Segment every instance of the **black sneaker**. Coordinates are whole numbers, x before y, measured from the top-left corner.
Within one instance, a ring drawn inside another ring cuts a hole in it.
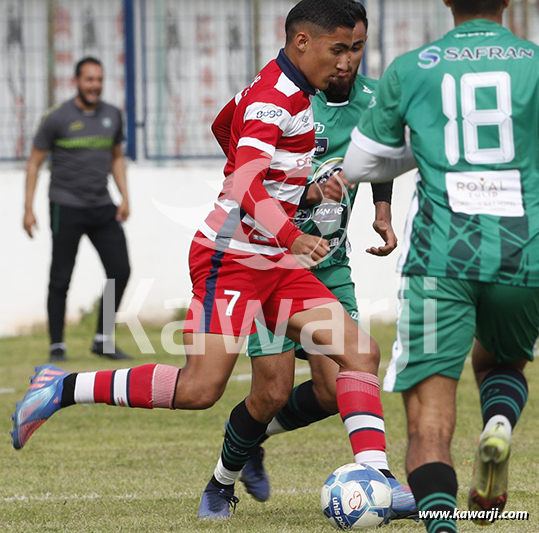
[[[133,357],[125,353],[116,346],[109,342],[100,342],[94,341],[91,350],[94,354],[113,360],[132,360]]]
[[[56,347],[51,347],[49,358],[50,363],[51,362],[63,362],[67,361],[66,351],[65,347],[55,346]]]

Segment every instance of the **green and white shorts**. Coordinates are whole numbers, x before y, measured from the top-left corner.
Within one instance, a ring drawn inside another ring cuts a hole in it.
[[[459,380],[467,356],[473,344],[474,338],[501,363],[510,363],[522,358],[534,361],[534,346],[539,333],[539,287],[524,287],[447,278],[411,276],[403,279],[399,295],[399,310],[397,324],[397,337],[393,346],[393,356],[384,381],[384,390],[396,392],[408,390],[433,375],[440,375]]]

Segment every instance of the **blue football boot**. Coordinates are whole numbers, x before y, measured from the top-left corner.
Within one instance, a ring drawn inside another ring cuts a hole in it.
[[[203,492],[197,516],[202,519],[225,519],[230,518],[230,508],[232,507],[234,511],[239,500],[234,494],[234,485],[231,485],[230,488],[219,488],[210,481]]]
[[[419,515],[417,506],[412,492],[409,486],[405,486],[400,483],[394,478],[388,478],[388,481],[392,489],[392,496],[393,500],[389,520],[406,519],[412,519],[419,522]]]
[[[11,417],[14,423],[11,435],[13,445],[16,450],[22,449],[34,432],[51,416],[60,409],[63,389],[63,380],[68,374],[56,366],[48,364],[36,368],[36,373],[30,381],[31,385],[22,400],[17,404],[15,412]]]
[[[264,467],[263,461],[265,453],[263,448],[258,446],[252,450],[252,451],[249,459],[242,471],[240,479],[244,484],[247,492],[255,499],[260,502],[264,502],[268,500],[270,496],[270,488],[269,479]]]

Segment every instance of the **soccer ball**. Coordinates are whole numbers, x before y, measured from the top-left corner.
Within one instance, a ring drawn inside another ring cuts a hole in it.
[[[389,483],[384,475],[373,467],[363,464],[352,463],[343,466],[334,471],[327,479],[322,489],[321,496],[321,505],[323,513],[333,526],[340,530],[369,528],[379,526],[385,522],[389,516],[392,502],[392,492]]]

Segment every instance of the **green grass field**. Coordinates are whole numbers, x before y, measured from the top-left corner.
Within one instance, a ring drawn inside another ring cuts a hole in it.
[[[347,434],[337,416],[309,428],[274,437],[266,443],[266,465],[272,480],[272,498],[264,504],[254,502],[239,485],[237,492],[240,500],[236,514],[231,520],[219,523],[198,521],[196,515],[200,494],[212,473],[220,452],[223,425],[232,407],[248,394],[250,381],[232,380],[222,400],[210,410],[199,412],[144,411],[104,406],[75,406],[58,413],[34,435],[24,450],[17,452],[12,448],[9,433],[14,405],[25,393],[33,367],[46,361],[47,337],[43,332],[27,336],[0,339],[0,389],[16,389],[0,395],[0,532],[193,532],[308,533],[333,531],[320,512],[319,493],[325,478],[336,468],[352,460]],[[508,509],[530,511],[528,522],[499,522],[489,528],[493,532],[539,532],[539,409],[534,391],[539,377],[537,366],[528,370],[531,394],[528,406],[515,434],[511,471]],[[459,389],[458,403],[459,417],[453,445],[454,460],[461,486],[458,508],[465,509],[467,488],[471,475],[475,442],[480,431],[480,412],[471,367],[467,363]],[[384,394],[382,398],[385,410],[390,464],[399,479],[404,480],[403,459],[406,445],[404,413],[399,395]],[[68,329],[69,363],[64,367],[71,372],[112,368],[111,364],[89,353],[93,322],[91,317]],[[148,328],[147,333],[158,353],[153,356],[137,356],[135,365],[153,362],[182,365],[182,356],[171,356],[160,348],[161,328]],[[385,368],[389,357],[394,328],[390,326],[375,326],[372,333],[381,345]],[[137,353],[136,345],[129,331],[120,329],[117,335],[119,345],[128,352]],[[400,532],[423,532],[424,526],[413,523],[392,523],[386,530]],[[247,357],[240,356],[234,376],[250,372]],[[478,526],[460,521],[459,531],[475,531]]]

